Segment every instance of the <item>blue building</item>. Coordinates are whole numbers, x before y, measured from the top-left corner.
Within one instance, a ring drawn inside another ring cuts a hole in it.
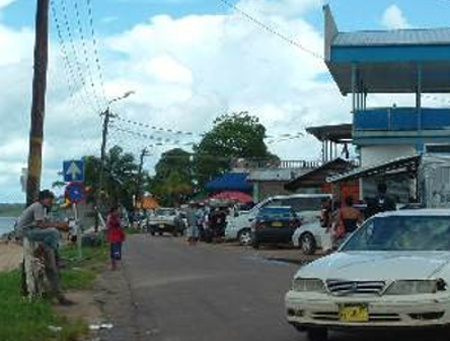
[[[353,140],[359,151],[361,169],[352,173],[353,178],[359,176],[362,180],[362,196],[371,195],[376,182],[384,181],[392,175],[398,176],[394,182],[391,178],[392,186],[411,187],[411,197],[415,194],[411,183],[412,169],[418,165],[415,157],[427,152],[450,152],[450,108],[432,107],[422,107],[423,94],[450,94],[450,28],[438,29],[416,29],[385,31],[365,31],[346,33],[339,31],[329,6],[325,6],[325,57],[327,66],[341,93],[345,96],[352,95]],[[367,106],[367,97],[376,94],[388,95],[394,104],[399,94],[411,94],[411,106],[405,107],[392,106],[371,108]],[[339,181],[348,180],[348,176],[338,177]],[[397,178],[403,173],[404,179]]]

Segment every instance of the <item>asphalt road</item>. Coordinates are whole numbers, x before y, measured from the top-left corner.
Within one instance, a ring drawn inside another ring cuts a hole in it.
[[[100,339],[114,341],[139,341],[143,340],[170,341],[298,341],[306,340],[306,335],[299,333],[286,323],[283,300],[297,266],[288,263],[267,261],[256,253],[238,249],[234,251],[216,246],[201,244],[192,248],[180,240],[167,237],[151,237],[143,235],[129,237],[124,252],[124,259],[121,270],[116,273],[108,273],[102,278],[105,297],[101,299],[104,304],[104,309],[114,327],[111,331],[105,332]],[[377,335],[365,333],[352,335],[342,334],[333,334],[330,339],[338,341],[351,341],[388,340],[390,335]],[[412,340],[412,336],[399,337],[396,335],[391,340]],[[430,335],[416,338],[431,340]]]

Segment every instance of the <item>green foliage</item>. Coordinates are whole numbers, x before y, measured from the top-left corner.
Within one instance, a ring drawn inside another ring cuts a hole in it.
[[[104,203],[111,205],[120,203],[125,206],[128,210],[132,210],[133,206],[132,197],[136,193],[137,181],[137,175],[139,166],[132,153],[124,153],[123,149],[117,145],[110,149],[105,158],[104,177],[102,192],[102,198]],[[91,190],[91,195],[88,201],[93,202],[98,189],[98,185],[101,166],[100,158],[92,156],[85,157],[86,167],[86,184]],[[148,179],[148,174],[143,171],[143,179]]]
[[[183,197],[193,192],[193,178],[192,169],[191,154],[181,149],[176,148],[162,154],[161,158],[155,168],[156,174],[150,186],[149,191],[158,197],[161,203],[165,206],[172,206],[183,201]]]
[[[31,302],[21,297],[20,292],[20,271],[14,271],[0,274],[0,340],[5,341],[48,341],[52,340],[65,341],[71,341],[79,339],[82,335],[86,335],[88,332],[86,325],[82,321],[74,322],[70,322],[62,318],[55,315],[49,302],[42,300]],[[62,327],[62,332],[55,333],[49,330],[48,326],[55,326]]]
[[[242,112],[229,115],[223,115],[215,120],[213,129],[205,135],[200,144],[195,147],[194,169],[199,183],[204,184],[222,174],[230,169],[232,160],[239,158],[257,158],[262,159],[275,157],[268,150],[264,140],[266,134],[266,130],[257,117],[251,115],[247,112]]]

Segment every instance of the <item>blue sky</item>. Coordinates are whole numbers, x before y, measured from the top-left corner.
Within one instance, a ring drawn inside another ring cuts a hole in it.
[[[215,118],[224,112],[249,111],[258,117],[272,135],[303,131],[308,126],[348,122],[351,118],[349,100],[341,96],[322,62],[266,32],[228,8],[218,0],[92,0],[95,16],[94,20],[104,80],[102,85],[93,60],[93,50],[84,51],[81,42],[75,38],[74,47],[65,38],[65,45],[60,46],[53,23],[52,28],[47,103],[43,187],[48,187],[57,179],[63,159],[75,159],[87,154],[98,154],[101,134],[99,113],[106,101],[134,89],[136,94],[112,108],[123,118],[157,126],[200,133],[210,129]],[[24,201],[17,180],[27,161],[30,100],[31,95],[34,12],[36,0],[0,0],[0,71],[3,83],[10,85],[0,93],[0,172],[0,202]],[[405,27],[441,27],[450,25],[450,0],[398,0],[392,1],[330,0],[339,28],[343,31]],[[323,52],[321,0],[229,0],[263,22],[314,51]],[[283,159],[319,159],[321,146],[311,136],[297,140],[271,144],[269,148]],[[112,129],[109,145],[120,144],[126,151],[137,155],[149,142]],[[166,146],[151,149],[154,155],[147,159],[146,167],[151,171],[161,153],[176,146],[173,136],[141,130],[158,138],[173,139]],[[68,53],[69,67],[60,53],[65,49]],[[58,4],[73,4],[73,0],[54,0]],[[119,122],[115,123],[123,128],[138,129]],[[91,76],[95,84],[94,88],[89,87]],[[72,19],[73,28],[76,33],[76,22]],[[81,5],[88,0],[78,0]],[[380,104],[377,99],[370,104]]]
[[[337,18],[341,30],[381,29],[380,17],[385,9],[390,5],[395,4],[402,10],[414,27],[445,27],[450,25],[450,1],[444,0],[398,0],[392,1],[380,0],[372,1],[350,0],[331,0],[329,2]],[[220,14],[228,11],[227,7],[218,0],[93,0],[97,30],[103,33],[119,32],[128,29],[137,23],[142,22],[155,15],[162,14],[167,14],[177,18],[193,14]],[[3,22],[16,27],[25,25],[29,26],[33,25],[35,1],[27,0],[19,0],[4,10]],[[322,14],[318,11],[311,11],[307,16],[308,20],[318,28],[322,26]],[[237,0],[231,0],[230,2],[237,3]],[[270,0],[274,3],[278,0]]]

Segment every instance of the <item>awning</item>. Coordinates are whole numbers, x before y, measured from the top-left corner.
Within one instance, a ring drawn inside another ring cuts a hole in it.
[[[352,163],[346,160],[339,158],[325,164],[298,177],[294,180],[285,185],[285,189],[289,191],[295,191],[301,188],[315,188],[320,187],[327,183],[327,178],[333,175],[341,173],[349,170],[355,167]]]
[[[342,143],[351,142],[352,138],[353,126],[352,124],[341,124],[339,125],[333,125],[314,127],[310,127],[306,129],[307,132],[315,137],[320,141],[331,141],[337,143]]]
[[[368,167],[364,167],[358,168],[347,173],[334,176],[328,178],[327,182],[331,183],[335,183],[370,177],[375,177],[381,175],[388,175],[397,174],[400,172],[416,172],[420,164],[421,156],[411,156],[394,159],[390,161]]]
[[[244,204],[252,203],[253,202],[253,198],[249,195],[245,193],[234,191],[225,191],[227,192],[222,192],[215,195],[210,198],[210,199],[215,200],[227,201],[238,202]]]
[[[248,174],[246,173],[227,173],[222,176],[214,180],[207,183],[206,187],[207,191],[211,192],[232,191],[251,192],[253,187],[247,180]]]

